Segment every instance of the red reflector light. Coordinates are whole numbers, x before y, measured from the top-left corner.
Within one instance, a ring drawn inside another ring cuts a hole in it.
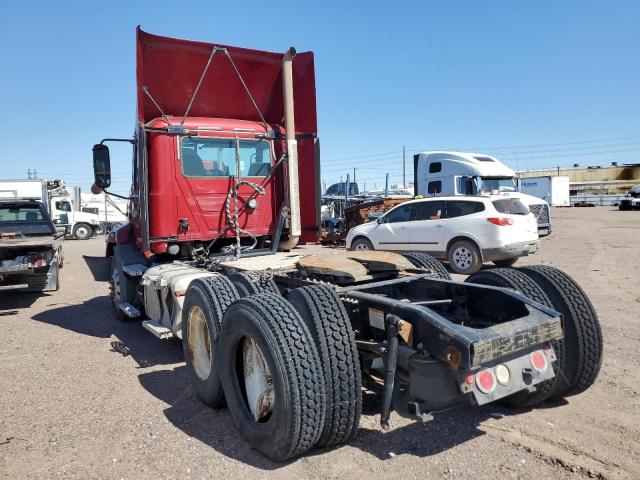
[[[548,364],[546,356],[544,355],[542,351],[535,351],[530,354],[530,358],[531,364],[533,368],[540,372],[544,372],[547,370]]]
[[[486,219],[492,223],[499,226],[505,226],[512,225],[513,223],[513,219],[509,218],[501,217],[490,217]]]
[[[480,372],[476,375],[476,384],[480,391],[484,393],[490,393],[494,391],[496,387],[496,379],[494,373],[490,370],[487,369]]]

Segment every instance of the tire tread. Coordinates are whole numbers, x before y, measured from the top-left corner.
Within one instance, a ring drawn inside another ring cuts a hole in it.
[[[362,409],[361,377],[359,359],[354,334],[349,317],[340,299],[334,291],[326,286],[314,285],[294,289],[288,297],[310,329],[319,348],[325,381],[327,409],[323,431],[318,443],[319,446],[334,446],[348,442],[356,434]]]

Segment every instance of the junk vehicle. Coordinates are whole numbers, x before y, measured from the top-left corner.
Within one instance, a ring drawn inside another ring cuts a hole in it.
[[[74,206],[79,205],[79,199],[75,200],[69,196],[63,182],[59,180],[50,181],[38,179],[32,180],[0,180],[0,198],[30,198],[40,201],[46,208],[52,220],[56,225],[68,227],[69,232],[76,240],[85,240],[90,238],[102,228],[98,215],[91,213],[77,210]]]
[[[620,201],[619,206],[619,210],[640,210],[640,185],[635,185],[637,186],[632,187],[624,198]]]
[[[415,195],[434,196],[497,194],[518,199],[525,204],[536,217],[538,224],[538,234],[543,237],[551,232],[551,222],[549,204],[545,201],[534,196],[518,192],[515,172],[497,159],[488,155],[475,153],[436,151],[428,151],[414,155],[414,185]]]
[[[63,255],[62,244],[65,233],[57,231],[44,205],[37,200],[20,198],[0,198],[0,293],[9,291],[30,292],[59,290],[59,270],[63,265]]]
[[[318,239],[320,203],[319,166],[313,53],[288,49],[284,54],[156,36],[137,29],[137,125],[131,142],[134,152],[129,222],[108,235],[107,254],[112,255],[111,294],[116,312],[123,318],[138,318],[156,338],[181,338],[189,379],[200,400],[214,409],[227,405],[236,426],[246,441],[272,459],[282,461],[302,454],[315,446],[337,446],[354,438],[362,412],[362,385],[382,395],[380,423],[388,429],[391,410],[415,420],[428,421],[441,410],[460,405],[482,405],[496,401],[525,407],[583,392],[594,382],[601,364],[602,339],[597,316],[586,295],[567,274],[548,266],[478,272],[464,282],[452,281],[437,259],[421,253],[355,252],[305,245]],[[111,179],[108,142],[118,139],[106,139],[93,147],[94,192],[108,191]]]
[[[571,206],[570,199],[570,184],[568,176],[553,175],[546,175],[548,176],[529,177],[517,179],[517,188],[519,192],[545,200],[550,206],[561,206],[566,207]]]

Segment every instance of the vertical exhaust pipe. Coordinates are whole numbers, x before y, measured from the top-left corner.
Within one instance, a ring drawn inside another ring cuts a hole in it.
[[[298,162],[297,141],[295,135],[295,126],[292,69],[292,65],[296,52],[295,48],[291,47],[284,53],[282,69],[285,125],[286,132],[288,185],[290,222],[289,227],[289,237],[286,241],[281,241],[279,247],[282,250],[289,250],[295,247],[298,243],[301,232],[301,227]]]

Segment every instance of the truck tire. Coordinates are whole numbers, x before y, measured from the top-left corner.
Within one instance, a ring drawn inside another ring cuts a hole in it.
[[[84,223],[79,223],[74,226],[72,234],[76,240],[86,240],[90,239],[93,235],[93,231],[92,227],[88,224]]]
[[[55,263],[55,268],[53,272],[50,273],[52,273],[52,277],[54,284],[54,291],[58,291],[60,288],[60,274],[59,269],[61,268],[60,263]],[[52,267],[53,269],[53,264]]]
[[[431,271],[436,274],[439,279],[451,280],[451,277],[448,271],[444,265],[434,257],[422,252],[409,252],[401,254],[406,258],[417,268],[423,268]]]
[[[224,315],[219,346],[220,362],[227,367],[220,372],[228,407],[235,424],[246,441],[274,461],[284,461],[304,453],[316,444],[322,432],[325,413],[325,388],[319,354],[310,331],[295,309],[282,296],[266,293],[262,293],[238,300],[231,305]],[[257,396],[252,388],[257,382],[244,382],[249,377],[255,379],[255,371],[262,372],[261,377],[266,388]],[[249,364],[249,369],[244,368],[248,351],[253,352],[263,360]],[[271,403],[260,402],[272,397]],[[253,413],[250,405],[255,405]]]
[[[265,278],[263,272],[256,271],[242,272],[233,274],[228,277],[235,286],[241,298],[260,293],[270,293],[280,295],[280,292],[275,282],[272,278]]]
[[[324,426],[320,438],[317,443],[318,446],[333,446],[345,443],[354,437],[358,428],[362,407],[361,376],[359,358],[351,322],[342,302],[334,290],[322,285],[314,285],[292,289],[287,298],[303,319],[310,331],[319,350],[325,385],[326,411]]]
[[[201,401],[210,407],[217,408],[224,406],[224,396],[220,378],[220,368],[216,362],[216,356],[223,314],[232,302],[239,298],[238,292],[229,279],[221,275],[196,279],[190,283],[185,297],[182,315],[182,340],[183,352],[190,381]]]
[[[567,274],[556,268],[544,265],[520,267],[518,270],[530,277],[545,291],[551,301],[552,307],[563,315],[564,341],[564,366],[561,371],[566,379],[565,384],[550,396],[554,399],[579,394],[587,389],[595,382],[602,363],[603,343],[601,327],[595,310],[586,294],[578,284]]]
[[[448,249],[447,256],[451,268],[455,273],[462,274],[472,274],[478,271],[482,266],[482,261],[479,249],[475,244],[467,240],[460,240],[453,243]]]
[[[499,260],[494,260],[492,263],[498,267],[510,267],[514,265],[518,260],[518,256],[514,258],[505,259]]]
[[[116,257],[112,257],[111,266],[111,272],[109,281],[110,291],[110,295],[117,319],[119,320],[124,321],[132,320],[120,309],[120,304],[125,303],[133,303],[135,296],[135,285],[132,284],[124,272],[122,263]]]
[[[539,285],[532,279],[523,273],[515,269],[505,268],[497,268],[478,272],[468,277],[465,282],[506,288],[514,290],[535,301],[550,308],[553,308],[552,302]],[[556,374],[553,378],[537,384],[535,392],[521,391],[500,400],[499,402],[512,407],[522,408],[535,406],[548,399],[567,385],[563,377],[560,373],[563,369],[565,358],[563,341],[553,340],[551,344],[556,355]]]
[[[352,243],[349,250],[354,251],[361,251],[374,250],[374,247],[371,241],[364,237],[357,237]]]

